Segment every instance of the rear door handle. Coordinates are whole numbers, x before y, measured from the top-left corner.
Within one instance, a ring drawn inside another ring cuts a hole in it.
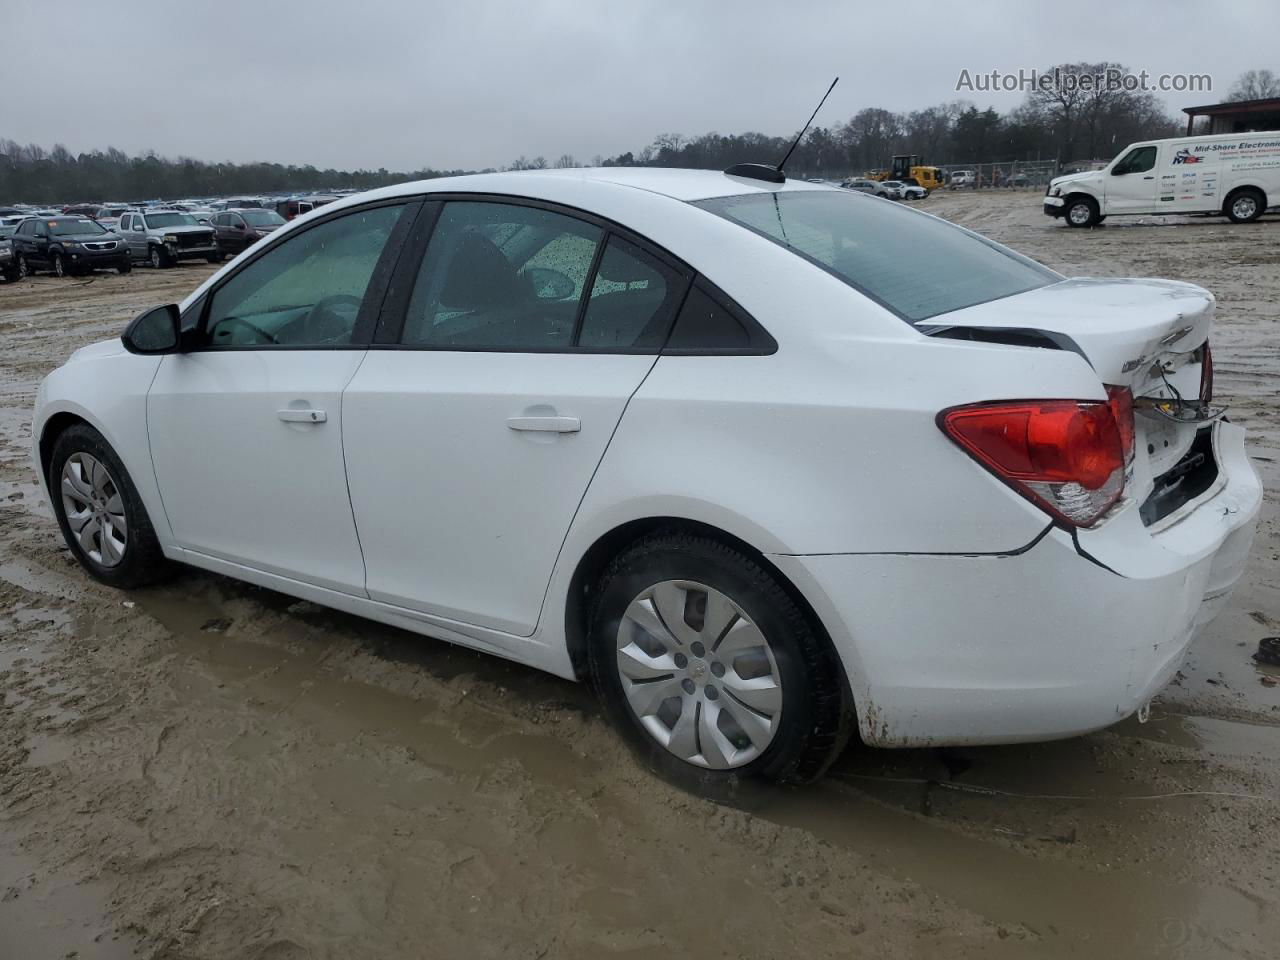
[[[553,416],[524,416],[508,418],[507,423],[510,429],[518,431],[537,432],[573,433],[581,431],[581,420],[575,417]]]
[[[326,411],[312,408],[303,408],[299,409],[285,408],[277,411],[277,415],[280,420],[286,422],[313,423],[322,423],[327,421]]]

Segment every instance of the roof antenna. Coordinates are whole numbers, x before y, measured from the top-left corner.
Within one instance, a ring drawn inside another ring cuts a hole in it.
[[[726,175],[746,177],[773,183],[785,183],[784,166],[798,145],[824,103],[838,82],[838,75],[832,83],[780,162],[775,167],[757,163],[742,163],[733,165],[724,171]]]

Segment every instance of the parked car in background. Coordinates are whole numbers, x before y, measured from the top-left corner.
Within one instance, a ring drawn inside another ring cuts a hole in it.
[[[888,199],[892,199],[890,190],[883,182],[864,178],[852,178],[845,181],[840,185],[844,188],[871,194]]]
[[[18,225],[11,238],[19,275],[28,276],[39,270],[47,270],[60,277],[88,272],[94,269],[115,269],[121,274],[129,272],[131,265],[123,239],[88,217],[59,215],[55,217],[27,218]]]
[[[892,199],[911,200],[922,199],[928,195],[928,190],[916,184],[899,181],[885,181],[885,186],[895,191],[897,195]]]
[[[204,259],[211,263],[221,262],[222,255],[217,246],[213,229],[209,226],[200,224],[192,215],[180,211],[148,209],[144,211],[129,211],[121,216],[119,230],[133,259],[148,262],[157,269],[166,268],[181,260]]]
[[[291,220],[316,208],[332,202],[337,199],[335,196],[314,196],[290,198],[277,201],[274,206],[275,212],[286,220]]]
[[[971,170],[957,170],[951,172],[948,177],[948,186],[952,189],[975,187],[977,180],[975,171]]]
[[[226,198],[212,202],[209,206],[215,210],[263,208],[264,204],[262,200],[258,198],[242,197],[237,198]]]
[[[1009,176],[1005,182],[1005,186],[1011,188],[1024,188],[1032,185],[1032,180],[1028,175],[1021,173],[1016,173]]]
[[[236,255],[285,224],[286,220],[274,211],[263,209],[246,209],[226,211],[213,214],[211,221],[219,249],[223,254]]]
[[[0,277],[7,282],[13,282],[19,279],[19,272],[11,238],[16,227],[10,226],[0,226]]]
[[[108,229],[115,230],[118,226],[120,216],[129,209],[127,205],[105,205],[99,207],[93,217],[95,220]]]
[[[72,216],[81,216],[95,219],[100,205],[96,203],[80,203],[62,207],[62,211],[63,215]]]

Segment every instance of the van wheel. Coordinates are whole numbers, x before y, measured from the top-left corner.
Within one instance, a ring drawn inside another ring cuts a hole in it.
[[[1087,228],[1096,225],[1100,220],[1098,203],[1088,196],[1080,196],[1069,200],[1066,207],[1065,215],[1068,225],[1075,228]]]
[[[670,530],[643,538],[614,559],[598,585],[590,629],[589,666],[593,683],[611,720],[648,766],[681,785],[714,795],[742,778],[802,782],[818,778],[843,747],[852,728],[838,657],[776,577],[753,559],[713,539]]]
[[[1229,219],[1236,223],[1246,223],[1251,222],[1259,218],[1265,210],[1265,199],[1261,192],[1252,188],[1243,188],[1234,192],[1229,196],[1225,207],[1225,211]]]

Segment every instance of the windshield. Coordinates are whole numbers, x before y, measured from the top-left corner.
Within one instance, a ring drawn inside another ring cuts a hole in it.
[[[149,214],[145,216],[146,225],[150,229],[180,226],[194,226],[198,225],[194,218],[184,213],[172,212]]]
[[[819,191],[801,191],[728,197],[701,201],[695,204],[764,236],[831,273],[913,324],[947,312],[1038,288],[1062,279],[1058,274],[995,243],[938,218],[860,194]]]
[[[286,222],[280,215],[272,211],[260,210],[245,210],[239,214],[250,226],[279,226]]]
[[[95,234],[107,233],[107,231],[94,221],[87,219],[77,219],[73,220],[49,221],[49,235],[60,236]]]

